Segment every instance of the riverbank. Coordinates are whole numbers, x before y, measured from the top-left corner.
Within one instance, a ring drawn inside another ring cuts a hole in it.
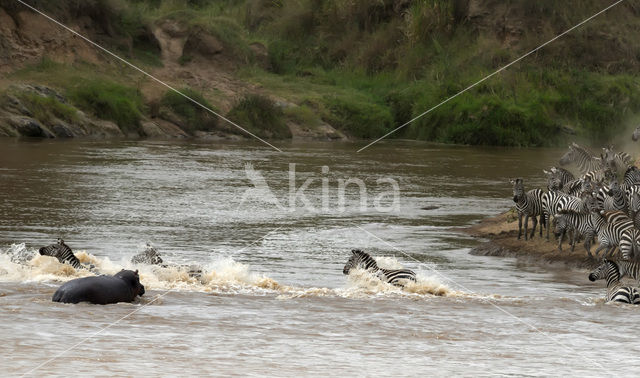
[[[558,252],[557,241],[551,232],[549,241],[546,240],[546,229],[541,239],[537,228],[534,238],[524,241],[524,234],[521,239],[517,240],[518,226],[517,214],[512,210],[484,219],[481,222],[459,230],[472,236],[486,240],[471,250],[470,254],[474,255],[487,256],[514,257],[520,260],[536,264],[549,264],[564,265],[569,268],[586,269],[594,267],[597,263],[595,259],[589,257],[581,242],[576,243],[575,250],[571,252],[567,237],[563,245],[563,250]],[[597,247],[596,242],[591,248],[593,253]]]

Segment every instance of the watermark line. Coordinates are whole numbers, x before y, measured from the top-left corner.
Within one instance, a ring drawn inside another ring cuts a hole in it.
[[[282,152],[282,150],[254,134],[231,120],[218,113],[196,100],[176,89],[172,86],[161,80],[149,73],[100,45],[60,22],[34,7],[21,0],[15,0],[18,2],[44,17],[94,46],[136,70],[172,91],[178,94],[204,109],[220,118],[249,135],[274,149],[279,152]]]
[[[536,52],[542,48],[558,39],[591,20],[596,17],[624,1],[625,0],[618,0],[618,1],[595,14],[563,32],[532,50],[511,62],[501,68],[479,80],[427,110],[410,120],[379,138],[356,151],[360,152],[383,139],[401,129],[437,108],[476,86],[530,55]]]
[[[526,326],[549,339],[556,344],[579,357],[603,370],[608,372],[603,365],[575,350],[561,342],[547,333],[541,330],[534,325],[513,314],[507,310],[491,301],[481,296],[473,290],[469,289],[463,285],[450,278],[433,268],[422,262],[421,262],[395,246],[362,227],[356,224],[356,227],[371,236],[397,251],[408,258],[416,262],[421,266],[425,267],[436,274],[440,277],[456,285],[471,294],[478,295],[480,300],[490,305]]]
[[[75,344],[59,353],[53,357],[45,361],[44,362],[21,375],[21,377],[27,376],[38,370],[86,342],[91,339],[124,320],[157,301],[158,300],[173,291],[173,289],[169,289],[152,300],[150,302],[146,303],[133,311],[123,316],[117,320],[107,325],[89,336],[86,337]],[[259,238],[246,245],[235,253],[242,251],[267,237],[269,235],[279,230],[285,226],[283,225],[270,231]]]

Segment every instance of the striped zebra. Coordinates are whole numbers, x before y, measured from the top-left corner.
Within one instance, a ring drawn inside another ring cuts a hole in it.
[[[640,256],[640,232],[637,228],[633,227],[623,232],[620,239],[619,248],[621,255],[624,260],[629,260],[633,257],[637,257]]]
[[[39,249],[39,254],[42,255],[56,257],[60,263],[67,263],[75,268],[75,269],[84,268],[84,267],[73,253],[69,246],[65,244],[63,239],[58,238],[56,244],[52,244],[48,246]]]
[[[623,186],[629,187],[632,186],[636,185],[640,185],[640,170],[639,168],[635,166],[631,166],[625,171],[623,179]]]
[[[386,282],[398,286],[403,286],[408,281],[416,281],[416,275],[412,270],[404,269],[392,269],[394,270],[379,268],[374,258],[362,250],[354,249],[351,256],[343,268],[343,274],[348,275],[351,269],[360,268],[367,270],[377,275],[377,277]]]
[[[606,301],[611,302],[609,301],[633,304],[640,304],[640,292],[637,287],[623,286],[620,280],[621,276],[620,269],[617,263],[613,261],[605,259],[601,265],[599,266],[589,274],[589,280],[593,282],[601,279],[605,279],[607,283],[607,290]]]
[[[543,170],[548,180],[548,190],[562,190],[567,184],[575,181],[575,178],[572,173],[567,170],[563,168],[555,167],[551,167],[550,171]]]
[[[628,215],[633,222],[636,228],[640,229],[640,191],[634,191],[631,191],[628,200]]]
[[[591,214],[581,214],[569,211],[557,214],[554,218],[555,226],[554,231],[559,240],[558,249],[562,252],[562,244],[564,237],[569,232],[571,236],[570,242],[571,250],[573,253],[576,241],[583,237],[585,241],[584,243],[584,247],[588,252],[590,250],[593,239],[596,234],[591,224]]]
[[[628,153],[624,152],[617,152],[617,153],[613,150],[613,146],[608,146],[602,149],[602,157],[604,164],[615,172],[621,169],[625,170],[632,166],[632,158]]]
[[[513,186],[513,200],[516,204],[516,210],[518,214],[518,225],[519,229],[518,234],[518,239],[521,239],[522,229],[522,217],[525,216],[524,225],[524,232],[525,240],[528,240],[528,220],[530,216],[532,219],[532,229],[530,237],[533,238],[538,221],[537,216],[543,216],[543,209],[542,204],[544,193],[541,189],[533,189],[525,193],[523,180],[520,178],[510,180],[510,182]],[[542,227],[548,224],[542,220],[540,222],[540,237],[542,237]]]
[[[640,262],[636,261],[622,260],[615,261],[619,268],[620,278],[627,276],[632,279],[637,280],[640,285]]]
[[[601,170],[602,166],[602,160],[599,158],[594,156],[589,152],[575,143],[572,143],[569,147],[569,151],[562,156],[559,161],[560,165],[569,165],[567,164],[575,163],[583,174],[590,171],[597,171]]]
[[[612,254],[617,246],[619,246],[624,233],[632,232],[633,227],[633,223],[623,212],[606,212],[601,209],[600,214],[605,225],[600,224],[598,234],[598,240],[600,244],[595,251],[595,256],[598,256],[599,251],[604,250],[604,256],[606,257]]]
[[[603,189],[598,192],[598,200],[602,205],[603,209],[606,211],[627,211],[627,196],[625,192],[620,185],[616,179],[611,180],[608,190]]]
[[[637,141],[640,137],[640,125],[639,127],[638,125],[632,134],[632,139],[633,141]]]
[[[551,216],[554,216],[559,213],[570,211],[583,214],[588,214],[590,210],[583,198],[589,195],[584,193],[579,197],[569,195],[560,191],[549,191],[544,193],[542,199],[542,207],[543,213],[542,217],[545,225],[549,225]],[[547,229],[547,240],[549,240],[549,226]]]

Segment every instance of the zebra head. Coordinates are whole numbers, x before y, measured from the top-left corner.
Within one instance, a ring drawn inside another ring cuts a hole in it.
[[[137,264],[141,263],[153,265],[160,265],[164,262],[155,248],[147,241],[144,251],[143,251],[132,257],[131,262]]]
[[[348,275],[351,269],[358,268],[370,269],[371,268],[377,268],[377,265],[375,261],[370,255],[363,251],[358,249],[351,250],[352,254],[343,269],[343,274]]]
[[[637,126],[632,135],[632,139],[633,141],[637,141],[640,137],[640,126]]]
[[[611,178],[609,184],[609,189],[606,195],[613,196],[620,193],[621,189],[621,187],[617,179],[614,177],[615,178]]]
[[[576,147],[578,146],[574,143],[573,143],[569,145],[569,149],[559,160],[559,164],[562,166],[572,163],[577,156],[577,152]]]
[[[511,179],[510,182],[513,186],[513,201],[516,202],[525,195],[524,185],[523,180],[522,178],[518,178],[514,179]]]
[[[589,274],[589,280],[593,282],[597,280],[603,279],[607,279],[609,281],[612,277],[615,281],[616,277],[619,281],[620,272],[619,274],[619,268],[617,264],[613,261],[605,259],[598,267]]]
[[[569,224],[568,220],[565,214],[560,213],[555,215],[553,219],[554,229],[554,233],[557,237],[558,236],[564,231],[568,228]]]
[[[64,244],[64,240],[61,238],[57,238],[57,244],[62,245]]]

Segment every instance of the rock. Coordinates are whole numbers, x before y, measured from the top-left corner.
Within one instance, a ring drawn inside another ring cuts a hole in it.
[[[223,50],[223,44],[215,37],[201,30],[197,31],[194,31],[187,39],[184,49],[184,54],[191,55],[199,54],[205,57],[209,57],[221,53]]]
[[[160,119],[155,119],[142,122],[141,125],[143,131],[147,137],[158,138],[185,138],[189,136],[186,132],[176,125],[168,121]]]
[[[270,69],[270,63],[269,58],[268,51],[267,47],[262,44],[263,43],[255,42],[249,45],[254,57],[256,63],[262,68],[268,70]]]
[[[10,116],[8,120],[9,124],[12,125],[21,136],[30,137],[40,137],[53,138],[54,136],[39,123],[36,119],[28,117],[22,116]]]
[[[52,126],[50,128],[54,135],[59,138],[71,138],[75,136],[71,130],[71,126],[61,120],[57,119],[52,122]]]
[[[89,135],[93,136],[106,137],[124,137],[125,135],[118,126],[118,125],[113,122],[105,120],[90,120],[89,129]]]
[[[153,26],[152,32],[160,46],[162,59],[173,62],[177,62],[183,54],[184,47],[188,37],[188,28],[177,21],[169,20],[165,20]]]

